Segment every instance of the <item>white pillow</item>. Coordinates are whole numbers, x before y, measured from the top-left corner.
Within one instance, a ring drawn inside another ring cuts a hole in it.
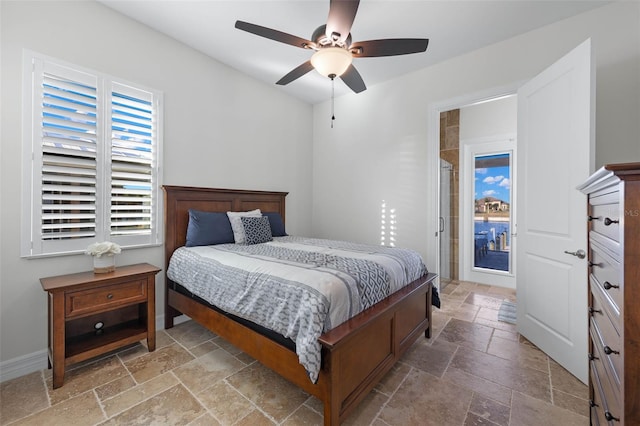
[[[228,217],[233,231],[235,243],[238,244],[244,244],[246,240],[244,229],[241,219],[241,217],[262,217],[261,209],[255,209],[255,210],[243,212],[227,212]]]

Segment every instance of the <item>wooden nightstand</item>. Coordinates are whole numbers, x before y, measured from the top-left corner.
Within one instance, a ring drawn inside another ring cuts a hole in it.
[[[161,269],[147,263],[120,267],[113,272],[101,274],[87,272],[44,278],[40,279],[43,289],[48,292],[48,328],[49,368],[53,368],[53,389],[63,385],[66,366],[91,358],[136,342],[146,338],[149,351],[155,351],[155,276]]]

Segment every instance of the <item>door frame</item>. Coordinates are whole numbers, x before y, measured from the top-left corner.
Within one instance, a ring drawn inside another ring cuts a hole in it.
[[[491,88],[481,91],[467,94],[430,104],[428,110],[427,162],[428,175],[426,192],[433,195],[427,197],[427,252],[432,254],[427,260],[427,266],[430,271],[440,272],[440,235],[439,231],[440,201],[440,114],[447,111],[494,100],[516,94],[518,89],[526,80],[522,80],[507,85]],[[435,281],[438,290],[440,290],[440,280],[438,276]],[[462,276],[461,269],[458,276]]]

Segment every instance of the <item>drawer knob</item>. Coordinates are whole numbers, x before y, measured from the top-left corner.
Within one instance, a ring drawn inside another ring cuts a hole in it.
[[[606,226],[610,226],[610,225],[615,223],[615,224],[619,223],[619,220],[613,220],[607,217],[604,220],[604,225]]]
[[[113,298],[113,294],[109,293],[108,295],[107,293],[107,299],[111,299]]]
[[[614,285],[610,283],[607,281],[605,281],[603,285],[604,289],[607,290],[611,289],[612,288],[619,288],[619,285]]]
[[[598,216],[593,216],[589,215],[588,217],[588,221],[598,220],[601,218]]]
[[[593,353],[589,353],[588,355],[588,359],[591,361],[597,360],[599,358],[595,356],[594,357]]]
[[[596,263],[589,261],[589,267],[602,267],[602,264],[600,263]]]
[[[589,403],[590,407],[596,407],[599,405],[597,404],[591,399],[590,398]]]
[[[592,308],[594,307],[589,307],[589,309],[588,309],[590,314],[592,315],[596,313],[600,313],[601,315],[602,311],[600,310]]]
[[[615,417],[608,411],[605,412],[605,417],[607,421],[620,421],[620,419]]]
[[[605,354],[609,355],[614,354],[619,354],[619,351],[616,351],[612,349],[608,346],[604,346],[603,351],[604,349]]]

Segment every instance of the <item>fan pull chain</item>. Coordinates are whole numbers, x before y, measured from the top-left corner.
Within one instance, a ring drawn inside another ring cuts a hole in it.
[[[334,88],[335,82],[334,78],[336,77],[331,77],[332,86],[331,95],[331,115],[332,113],[331,122],[331,128],[333,128],[334,120],[335,122],[334,105]]]

